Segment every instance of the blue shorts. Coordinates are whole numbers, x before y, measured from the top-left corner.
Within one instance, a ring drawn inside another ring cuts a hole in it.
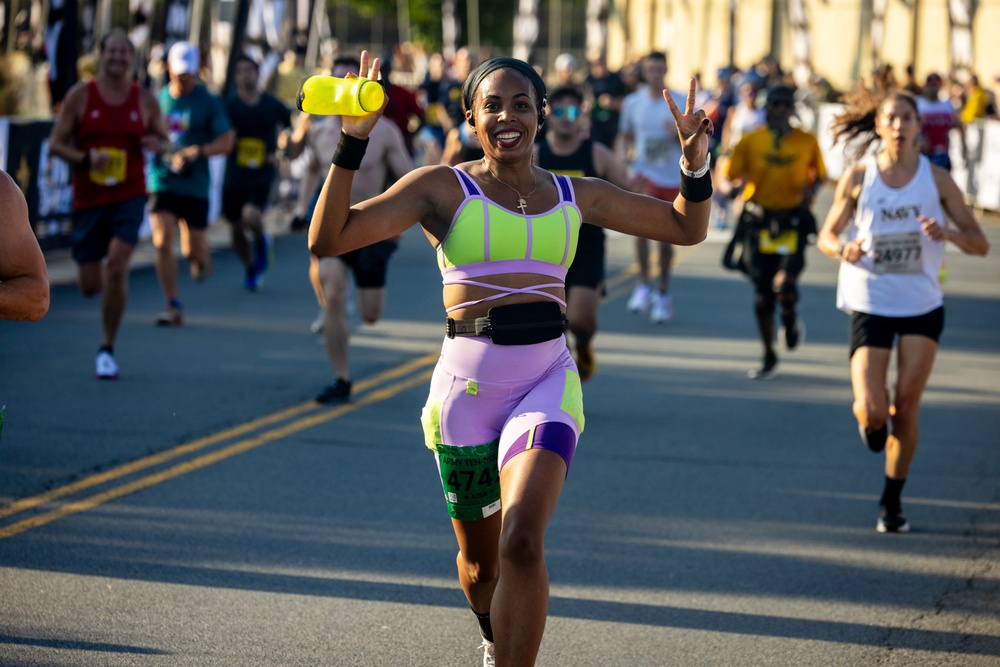
[[[928,159],[931,163],[944,169],[950,172],[952,169],[952,164],[950,156],[947,152],[938,152],[940,153],[925,154]]]
[[[79,264],[87,264],[101,261],[107,254],[112,239],[116,238],[133,247],[138,244],[139,232],[144,219],[146,200],[146,196],[137,196],[115,203],[95,206],[74,211],[73,215],[71,241],[73,258]]]

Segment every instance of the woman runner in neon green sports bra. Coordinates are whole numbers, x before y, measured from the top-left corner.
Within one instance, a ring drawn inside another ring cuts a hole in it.
[[[433,451],[459,548],[457,559],[459,581],[480,624],[486,665],[533,665],[541,642],[547,613],[548,582],[543,550],[545,531],[558,500],[584,424],[580,380],[565,341],[565,273],[574,256],[579,225],[583,223],[677,245],[695,245],[706,238],[712,191],[707,153],[712,126],[702,110],[694,110],[695,83],[692,78],[684,111],[664,96],[674,116],[683,150],[681,196],[673,203],[627,192],[601,179],[556,176],[531,164],[535,136],[545,119],[545,85],[528,64],[508,57],[486,60],[470,74],[463,91],[467,120],[483,145],[484,159],[452,167],[427,165],[404,176],[381,195],[350,206],[351,183],[366,146],[369,133],[383,112],[343,119],[343,134],[309,228],[309,250],[319,256],[337,255],[403,233],[417,221],[436,250],[444,284],[446,335],[422,417],[427,446]],[[361,71],[377,80],[380,62],[361,54]]]

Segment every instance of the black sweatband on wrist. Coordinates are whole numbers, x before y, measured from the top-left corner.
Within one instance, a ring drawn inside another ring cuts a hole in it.
[[[84,156],[80,163],[78,163],[77,167],[82,170],[89,170],[91,166],[91,155],[89,150],[84,153]]]
[[[687,201],[693,203],[703,202],[711,198],[713,191],[712,181],[709,173],[697,178],[686,176],[682,172],[680,182],[680,195]]]
[[[370,139],[368,138],[362,140],[347,134],[342,131],[339,142],[331,161],[335,166],[355,171],[359,169],[367,148]]]

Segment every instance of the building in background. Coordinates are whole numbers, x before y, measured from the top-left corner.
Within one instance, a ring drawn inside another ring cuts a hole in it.
[[[682,85],[694,71],[713,72],[724,66],[748,67],[769,54],[802,85],[813,71],[820,74],[838,89],[846,89],[861,77],[868,78],[878,68],[889,64],[900,76],[911,62],[918,78],[931,71],[954,73],[961,78],[974,72],[992,81],[1000,72],[1000,43],[992,34],[1000,23],[1000,3],[967,0],[767,0],[705,0],[695,3],[684,0],[611,0],[607,20],[607,49],[609,66],[616,68],[655,49],[668,53],[673,86]]]

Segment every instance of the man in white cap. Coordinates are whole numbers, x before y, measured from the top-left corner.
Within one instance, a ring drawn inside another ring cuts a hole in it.
[[[556,86],[568,86],[575,85],[577,62],[576,58],[570,53],[562,53],[557,56],[554,65],[554,69],[556,76]]]
[[[208,220],[210,178],[207,158],[212,155],[227,154],[232,150],[235,135],[221,101],[201,84],[198,77],[200,58],[198,48],[189,42],[177,42],[170,49],[167,60],[170,82],[157,95],[171,144],[168,151],[151,165],[148,186],[150,193],[150,219],[156,256],[156,269],[167,303],[167,309],[156,317],[156,324],[163,326],[179,326],[183,323],[181,305],[178,296],[177,262],[173,254],[175,231],[179,229],[182,255],[190,261],[191,277],[198,281],[206,279],[211,272],[211,257],[206,235]]]

